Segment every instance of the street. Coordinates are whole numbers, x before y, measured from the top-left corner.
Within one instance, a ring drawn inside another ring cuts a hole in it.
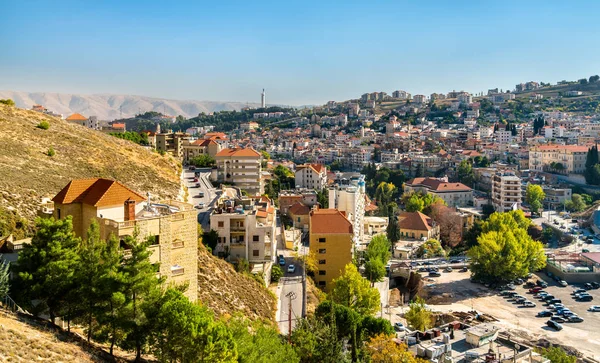
[[[189,170],[186,168],[183,172],[183,178],[188,190],[188,203],[193,204],[198,211],[198,221],[201,225],[204,231],[209,231],[210,227],[210,214],[219,195],[219,193],[212,185],[209,179],[210,173],[210,169],[202,168],[204,169],[198,168],[195,170]],[[195,172],[199,172],[198,182],[194,182]],[[205,204],[203,208],[199,208],[200,202]],[[196,187],[197,183],[201,186]],[[203,197],[199,196],[203,193]]]

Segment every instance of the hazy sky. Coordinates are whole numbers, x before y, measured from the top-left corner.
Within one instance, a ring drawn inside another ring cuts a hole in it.
[[[516,83],[532,80],[548,82],[577,79],[600,73],[600,1],[370,1],[209,1],[7,1],[0,4],[0,89],[73,93],[110,93],[142,95],[178,99],[259,102],[261,89],[266,87],[268,103],[297,105],[355,98],[366,92],[402,89],[415,94],[461,90],[479,92],[495,87],[512,89]]]

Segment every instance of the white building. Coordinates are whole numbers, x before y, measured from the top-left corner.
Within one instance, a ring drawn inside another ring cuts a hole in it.
[[[321,190],[327,186],[327,170],[325,166],[320,164],[306,164],[304,165],[300,165],[296,167],[295,178],[295,184],[297,188],[304,188],[317,190]]]
[[[460,104],[464,105],[468,105],[472,103],[472,98],[471,94],[465,92],[458,95],[457,94],[457,99]]]
[[[337,184],[329,189],[328,199],[329,201],[329,208],[338,210],[344,212],[353,225],[353,241],[356,245],[360,243],[364,234],[364,222],[365,200],[365,184],[364,177],[362,174],[359,178],[351,180],[349,185],[343,185]]]
[[[504,173],[496,173],[492,178],[492,204],[497,212],[504,212],[512,210],[520,209],[522,201],[521,179],[512,173],[506,172]]]

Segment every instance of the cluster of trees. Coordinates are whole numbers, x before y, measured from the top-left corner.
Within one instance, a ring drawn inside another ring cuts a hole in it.
[[[571,212],[580,212],[588,208],[592,204],[593,200],[591,196],[587,194],[581,194],[573,193],[570,200],[565,201],[564,205],[565,209]]]
[[[262,108],[237,111],[223,111],[215,112],[212,114],[201,113],[196,117],[174,123],[173,128],[180,130],[185,130],[191,127],[214,125],[216,131],[230,131],[239,128],[240,124],[254,120],[253,117],[254,113],[285,112],[291,113],[295,111],[289,108],[273,107]]]
[[[411,192],[413,193],[404,194],[402,197],[402,202],[405,206],[405,210],[409,212],[422,212],[426,214],[430,214],[432,206],[437,205],[446,205],[444,200],[436,196],[430,194],[419,192]]]
[[[430,206],[430,209],[429,215],[436,223],[439,227],[440,231],[440,237],[441,241],[445,247],[452,248],[456,247],[462,241],[463,233],[463,220],[456,210],[441,203],[435,203]]]
[[[596,145],[593,145],[588,151],[586,158],[584,176],[587,184],[592,185],[600,185],[600,166],[599,162],[598,149]]]
[[[532,184],[528,184],[526,190],[525,202],[529,205],[530,209],[533,213],[539,214],[540,211],[543,210],[543,202],[545,198],[545,193],[540,185]]]
[[[543,116],[538,116],[540,117],[535,118],[533,123],[534,135],[538,135],[540,130],[544,128],[547,124]]]
[[[589,79],[583,78],[578,80],[579,84],[584,85],[588,84],[589,83],[597,83],[600,78],[600,76],[596,75],[592,75],[594,76],[590,76]]]
[[[363,168],[362,172],[365,176],[366,184],[365,188],[368,195],[375,197],[377,189],[382,182],[394,184],[395,188],[394,192],[390,199],[395,199],[399,197],[399,194],[402,190],[402,184],[406,181],[406,177],[401,170],[394,170],[384,167],[377,169],[375,164],[371,163]]]
[[[386,275],[386,265],[392,255],[391,251],[392,245],[385,235],[377,235],[372,238],[364,254],[365,265],[365,273],[371,282],[373,284],[382,280]]]
[[[280,191],[295,188],[295,174],[288,168],[282,165],[279,165],[272,170],[272,178],[265,183],[265,193],[269,198],[276,199]]]
[[[199,155],[194,157],[189,160],[189,163],[197,167],[211,167],[215,165],[216,163],[215,159],[208,154],[201,154]]]
[[[473,187],[475,180],[475,176],[473,171],[472,164],[470,160],[462,160],[457,169],[457,176],[459,181],[464,184],[468,186]]]
[[[438,240],[434,239],[429,239],[424,243],[419,246],[416,252],[416,256],[420,258],[424,258],[443,257],[447,255],[441,244]]]
[[[148,136],[145,132],[126,131],[121,133],[119,132],[110,133],[110,135],[114,136],[118,138],[127,140],[136,143],[140,145],[149,145]]]
[[[541,243],[532,239],[528,232],[531,221],[525,217],[521,210],[502,213],[493,213],[488,220],[481,224],[481,233],[477,239],[477,244],[468,250],[468,254],[471,258],[471,271],[476,279],[493,282],[509,281],[525,276],[529,273],[542,269],[546,264],[546,257]]]

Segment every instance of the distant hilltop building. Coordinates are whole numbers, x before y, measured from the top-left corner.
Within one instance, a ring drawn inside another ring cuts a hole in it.
[[[98,130],[99,128],[98,120],[96,116],[91,116],[88,118],[78,113],[76,113],[71,115],[66,118],[66,121],[86,127],[91,129]]]
[[[62,114],[58,114],[48,110],[48,109],[41,105],[37,104],[32,106],[32,110],[38,112],[46,114],[52,116],[56,117],[63,118],[63,116]]]
[[[261,94],[261,108],[265,108],[266,106],[266,95],[265,90],[264,88]]]

